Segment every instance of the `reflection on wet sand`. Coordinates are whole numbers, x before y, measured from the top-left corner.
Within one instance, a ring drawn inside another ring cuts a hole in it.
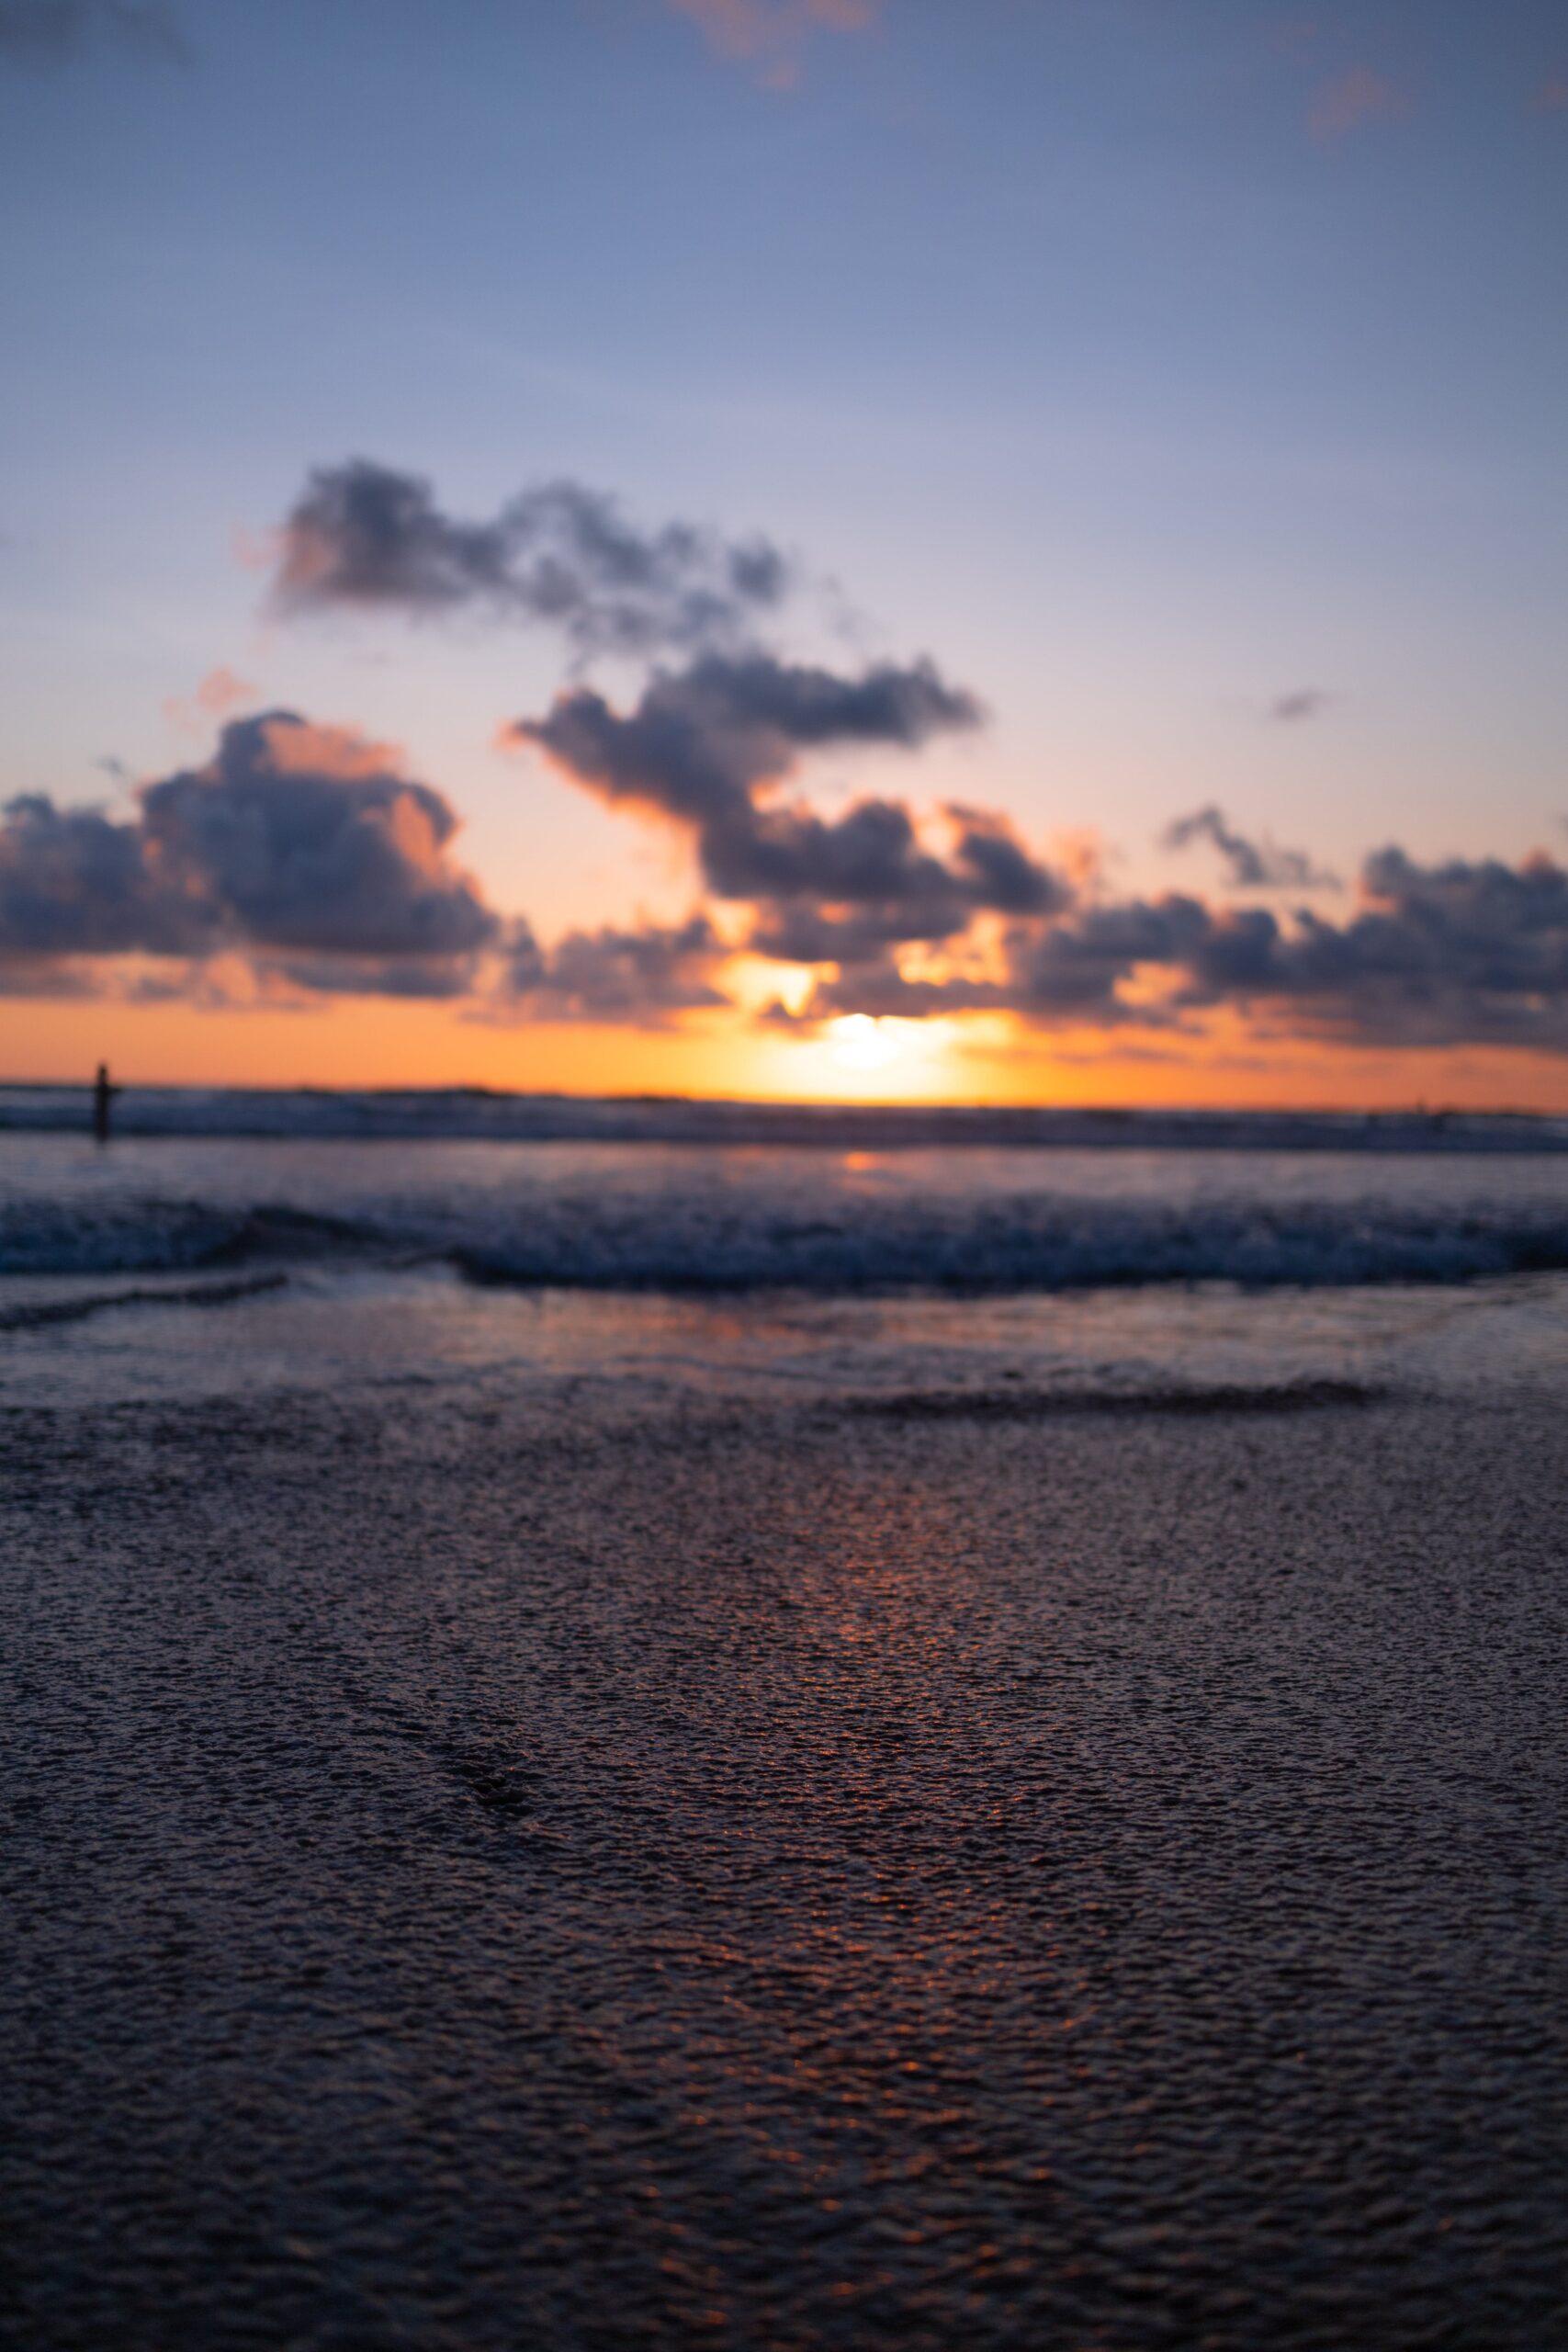
[[[857,1415],[692,1389],[604,1396],[570,1374],[549,1391],[457,1385],[4,1417],[19,1689],[6,1895],[28,1940],[0,1995],[28,2038],[6,2187],[32,2342],[197,2352],[256,2341],[407,2342],[478,2352],[553,2345],[988,2347],[1440,2344],[1538,2352],[1554,2308],[1563,2249],[1553,2087],[1563,2034],[1546,1918],[1563,1884],[1560,1532],[1568,1501],[1556,1409],[1529,1397],[1325,1402],[1291,1412]]]

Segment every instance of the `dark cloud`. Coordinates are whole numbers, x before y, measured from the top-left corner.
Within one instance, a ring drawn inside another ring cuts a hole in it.
[[[1358,907],[1346,920],[1210,903],[1190,893],[1123,899],[1075,891],[1032,858],[998,815],[952,803],[944,849],[924,847],[900,801],[864,798],[831,820],[771,797],[807,749],[863,743],[916,746],[944,728],[974,724],[976,707],[926,663],[842,677],[753,656],[658,676],[628,714],[581,690],[519,729],[609,801],[649,807],[690,828],[714,894],[747,910],[746,948],[819,970],[800,1022],[852,1012],[915,1018],[1002,1010],[1045,1028],[1190,1030],[1219,1008],[1235,1010],[1258,1035],[1393,1047],[1507,1045],[1568,1055],[1568,870],[1549,856],[1423,863],[1390,845],[1363,862]],[[225,726],[211,761],[141,786],[130,818],[23,795],[0,811],[0,995],[85,994],[106,984],[204,1001],[292,1002],[331,993],[464,1000],[491,1017],[660,1023],[690,1009],[719,1006],[729,947],[703,910],[683,923],[575,930],[547,950],[524,921],[502,923],[452,860],[457,820],[442,794],[404,775],[397,756],[357,737],[274,711]],[[1208,808],[1181,822],[1180,838],[1214,840],[1245,881],[1263,856]],[[919,941],[952,960],[905,972],[899,952]],[[152,958],[162,969],[128,981],[107,959]]]
[[[377,996],[412,1001],[453,1001],[471,994],[478,976],[470,956],[393,958],[322,954],[315,956],[266,957],[256,962],[257,976],[265,983],[275,980],[309,994]]]
[[[959,830],[953,855],[955,867],[967,877],[977,904],[1010,916],[1043,915],[1059,911],[1070,902],[1073,893],[1060,877],[1031,857],[1004,819],[997,813],[949,803],[948,815]]]
[[[1509,1045],[1568,1053],[1568,871],[1540,854],[1515,867],[1493,859],[1424,865],[1392,847],[1364,861],[1360,909],[1344,923],[1331,923],[1303,909],[1288,926],[1268,909],[1218,909],[1185,894],[1077,907],[1058,917],[1013,926],[1006,936],[998,977],[905,980],[888,957],[844,967],[819,986],[802,1017],[812,1020],[851,1012],[913,1017],[1003,1008],[1042,1026],[1177,1027],[1223,1005],[1237,1009],[1266,1035],[1393,1047]]]
[[[1111,1024],[1127,1018],[1131,1010],[1118,994],[1122,983],[1145,967],[1182,966],[1197,952],[1213,920],[1202,902],[1179,894],[1154,902],[1139,899],[1090,907],[1073,919],[1032,936],[1021,933],[1012,942],[1011,971],[1021,1008],[1045,1016],[1063,1016]]]
[[[490,942],[497,926],[471,883],[446,865],[446,853],[458,822],[442,794],[398,774],[376,747],[285,713],[271,713],[224,727],[215,760],[204,770],[181,773],[141,789],[141,825],[160,869],[185,876],[210,898],[220,923],[249,944],[390,958],[470,954]]]
[[[728,1006],[729,999],[714,984],[728,952],[705,916],[699,913],[678,926],[644,925],[570,931],[549,953],[542,949],[526,922],[513,926],[500,994],[502,1002],[543,1019],[606,1021],[657,1028],[677,1012]]]
[[[1395,847],[1367,859],[1360,876],[1364,908],[1341,926],[1303,911],[1290,931],[1264,910],[1210,919],[1188,958],[1184,993],[1198,1005],[1225,999],[1283,1009],[1324,1030],[1401,1043],[1495,1040],[1512,1035],[1562,1035],[1568,1009],[1568,876],[1544,860],[1512,868],[1494,861],[1422,867]]]
[[[1398,1043],[1529,1043],[1568,1051],[1568,871],[1540,854],[1512,866],[1495,859],[1422,865],[1395,846],[1369,856],[1360,874],[1365,910],[1340,929],[1303,915],[1297,934],[1277,941],[1269,977],[1282,981],[1284,999],[1321,1007],[1329,1026],[1349,1035]]]
[[[1127,936],[1106,967],[1106,978],[1127,978],[1139,965],[1165,969],[1179,1008],[1231,1003],[1295,1034],[1392,1045],[1534,1044],[1553,1051],[1568,1048],[1568,873],[1543,857],[1513,867],[1493,860],[1423,866],[1395,847],[1366,859],[1359,877],[1363,907],[1341,925],[1302,910],[1289,929],[1268,910],[1213,910],[1195,899],[1174,899],[1102,912],[1128,920]],[[1088,922],[1071,925],[1046,964],[1094,945]],[[1101,927],[1098,944],[1116,951],[1112,932]]]
[[[90,1001],[103,993],[99,968],[88,963],[29,956],[15,957],[0,947],[0,1000]]]
[[[558,628],[581,655],[682,650],[733,640],[782,603],[793,583],[792,567],[778,549],[760,537],[736,542],[681,522],[643,533],[629,522],[613,498],[570,481],[556,481],[523,492],[486,523],[457,520],[438,507],[428,481],[359,458],[314,471],[285,526],[273,600],[287,614],[338,606],[378,607],[422,616],[473,607]]]
[[[949,939],[967,926],[976,910],[944,884],[939,893],[925,889],[867,906],[831,910],[809,900],[756,905],[746,943],[750,952],[773,960],[798,964],[878,965],[894,947],[917,940]]]
[[[1337,876],[1316,867],[1304,851],[1279,847],[1266,838],[1258,843],[1231,829],[1219,807],[1212,803],[1168,825],[1160,842],[1166,850],[1179,850],[1205,839],[1227,860],[1229,882],[1233,888],[1249,889],[1312,889],[1338,888]]]
[[[942,939],[964,929],[979,910],[1044,911],[1067,900],[1060,879],[1031,858],[1000,818],[956,806],[949,812],[957,842],[947,858],[922,847],[908,808],[898,799],[863,797],[833,820],[771,797],[811,752],[882,746],[914,751],[939,733],[974,728],[983,716],[974,696],[945,683],[931,662],[875,665],[851,676],[758,653],[705,657],[679,673],[657,673],[632,710],[621,713],[591,688],[562,694],[545,718],[517,722],[513,738],[540,746],[575,780],[611,803],[651,809],[693,831],[705,880],[717,897],[754,906],[758,952],[798,961],[849,960],[877,954],[894,940]]]
[[[882,745],[914,750],[938,732],[977,725],[981,709],[969,694],[945,685],[931,663],[874,665],[853,678],[758,652],[737,657],[708,655],[678,673],[658,672],[630,714],[618,714],[598,692],[582,687],[558,695],[547,718],[516,722],[514,737],[542,745],[578,780],[611,801],[636,802],[702,829],[715,840],[757,818],[754,791],[788,777],[803,752],[819,749]]]
[[[1052,921],[1014,925],[1003,938],[999,974],[994,978],[964,973],[951,978],[904,981],[891,961],[841,972],[813,1001],[812,1013],[858,1012],[913,1018],[979,1011],[1010,1011],[1045,1025],[1145,1025],[1169,1018],[1158,1009],[1122,1001],[1121,985],[1145,967],[1181,965],[1200,943],[1212,918],[1201,901],[1175,897],[1156,902],[1135,900],[1082,908]]]
[[[934,980],[905,978],[889,957],[848,967],[818,981],[805,1005],[794,1012],[776,1001],[761,1017],[769,1023],[795,1029],[844,1014],[918,1020],[990,1011],[1017,1012],[1015,991],[1005,982],[966,976]]]
[[[43,795],[15,797],[0,813],[0,956],[34,962],[72,956],[101,956],[140,951],[164,956],[199,952],[215,933],[214,911],[206,895],[186,890],[150,857],[148,839],[140,821],[116,822],[96,809],[59,809]]]
[[[17,798],[0,813],[0,996],[88,996],[107,990],[140,1001],[288,1004],[316,995],[473,1001],[495,1017],[614,1021],[657,1027],[682,1011],[727,1005],[716,980],[730,952],[703,912],[682,922],[571,931],[547,951],[523,918],[502,922],[449,857],[458,821],[443,795],[402,774],[393,755],[355,735],[276,711],[227,725],[210,763],[140,787],[136,815],[119,821],[96,809],[60,809],[39,795]],[[107,960],[130,956],[157,959],[160,969],[127,974]]]
[[[54,67],[72,61],[102,38],[150,57],[175,62],[188,58],[189,47],[180,24],[173,12],[151,0],[0,0],[0,61]]]
[[[1303,722],[1317,716],[1329,705],[1333,697],[1324,689],[1306,687],[1283,693],[1275,697],[1269,707],[1270,718],[1279,722],[1288,724]]]
[[[398,773],[389,755],[357,738],[276,711],[226,726],[211,763],[141,787],[137,816],[118,822],[94,809],[59,809],[40,796],[13,800],[0,822],[0,955],[14,963],[123,954],[198,956],[242,948],[312,986],[401,992],[442,990],[438,974],[456,980],[498,933],[497,920],[447,855],[457,820],[442,795]]]

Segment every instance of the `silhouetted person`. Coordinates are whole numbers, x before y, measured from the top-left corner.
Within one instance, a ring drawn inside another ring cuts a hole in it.
[[[120,1089],[111,1084],[107,1063],[98,1065],[94,1089],[93,1123],[96,1138],[99,1146],[107,1145],[110,1136],[112,1104]]]

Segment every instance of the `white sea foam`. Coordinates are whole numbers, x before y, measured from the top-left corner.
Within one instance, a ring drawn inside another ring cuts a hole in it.
[[[128,1139],[100,1156],[67,1135],[12,1135],[0,1156],[0,1275],[41,1277],[222,1272],[292,1265],[443,1261],[474,1282],[564,1289],[734,1293],[773,1287],[825,1295],[897,1292],[1021,1293],[1219,1281],[1256,1287],[1453,1282],[1568,1268],[1568,1158],[1546,1152],[1487,1154],[986,1147],[885,1150],[649,1143]]]

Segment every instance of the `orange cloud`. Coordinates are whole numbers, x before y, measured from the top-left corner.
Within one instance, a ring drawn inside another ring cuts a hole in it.
[[[189,697],[165,697],[162,707],[168,723],[185,731],[204,731],[208,721],[225,717],[247,702],[254,701],[261,691],[254,683],[243,679],[223,664],[209,672]]]
[[[668,0],[675,12],[694,21],[719,54],[760,62],[765,81],[776,87],[789,87],[797,77],[799,44],[814,30],[850,32],[868,29],[875,17],[881,0]]]
[[[367,738],[355,729],[309,721],[289,714],[274,713],[256,721],[272,771],[286,775],[318,775],[344,784],[395,773],[406,757],[400,746]]]
[[[1332,142],[1361,124],[1374,119],[1397,119],[1410,113],[1410,98],[1397,85],[1363,64],[1357,64],[1343,74],[1323,83],[1314,94],[1309,108],[1308,126],[1314,140]]]

